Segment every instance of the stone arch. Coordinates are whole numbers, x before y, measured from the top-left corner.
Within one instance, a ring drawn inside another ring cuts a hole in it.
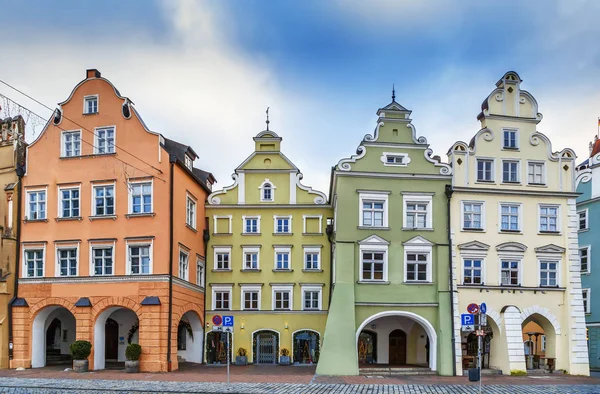
[[[541,307],[537,305],[535,305],[524,309],[523,310],[520,315],[523,322],[532,315],[537,314],[542,316],[548,320],[553,327],[556,335],[561,335],[561,329],[560,324],[554,315],[546,308]]]
[[[175,332],[173,336],[176,347],[175,348],[174,353],[179,357],[188,362],[201,363],[203,362],[204,336],[204,327],[201,314],[198,312],[198,308],[196,304],[191,303],[181,308],[184,313],[178,313],[173,320],[173,323]],[[178,340],[179,336],[179,324],[185,317],[192,331],[193,336],[190,336],[187,332],[185,333],[186,343],[185,349],[180,349]]]
[[[500,335],[502,332],[502,320],[503,320],[500,314],[493,308],[488,306],[486,312],[487,318],[493,320],[493,321],[496,325],[498,328]]]
[[[44,308],[48,306],[54,306],[63,307],[68,310],[71,314],[75,315],[75,307],[73,303],[63,298],[51,297],[52,298],[47,298],[37,303],[31,307],[29,312],[31,321],[33,321],[38,313]]]
[[[107,308],[112,307],[121,307],[129,309],[136,313],[136,315],[140,316],[139,310],[141,306],[138,302],[126,297],[106,297],[94,305],[91,312],[91,317],[92,321],[95,321],[100,313],[104,312]]]
[[[183,317],[183,315],[189,312],[193,312],[198,315],[199,320],[204,326],[203,315],[198,311],[202,311],[204,309],[195,303],[188,303],[178,308],[178,312],[177,313],[173,315],[173,321],[176,329],[179,320]]]
[[[59,319],[61,322],[70,322],[72,329],[71,335],[75,334],[76,328],[76,321],[74,312],[58,302],[54,298],[54,302],[41,302],[35,305],[39,307],[36,307],[31,316],[31,367],[36,368],[46,366],[46,336],[48,327],[50,323],[50,317],[54,316],[62,310],[67,312],[69,316],[64,316]],[[64,353],[63,348],[60,353]]]

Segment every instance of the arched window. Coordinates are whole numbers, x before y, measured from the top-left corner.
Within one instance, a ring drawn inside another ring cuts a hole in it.
[[[265,181],[259,186],[260,194],[260,201],[263,202],[271,202],[275,200],[274,197],[276,187],[273,184],[269,179],[265,179]]]

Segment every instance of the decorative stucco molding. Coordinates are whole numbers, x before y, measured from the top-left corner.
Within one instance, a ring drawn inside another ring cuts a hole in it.
[[[439,171],[441,175],[451,175],[452,173],[452,169],[449,164],[443,163],[441,162],[439,158],[433,157],[432,158],[433,150],[430,148],[424,150],[424,157],[428,162],[432,163],[436,167],[440,167]]]
[[[303,178],[303,174],[301,173],[297,173],[295,179],[296,186],[302,190],[306,191],[310,194],[313,194],[317,196],[313,200],[315,204],[326,204],[327,200],[327,198],[324,193],[321,192],[313,189],[312,187],[308,186],[302,184],[301,181]]]
[[[534,249],[536,253],[555,253],[560,254],[565,253],[566,249],[557,245],[553,244],[548,244]]]
[[[476,154],[476,148],[478,137],[483,136],[484,141],[490,142],[494,140],[494,131],[486,127],[479,130],[472,139],[470,143],[468,144],[462,141],[455,142],[448,151],[447,154],[449,156],[455,153],[462,153],[467,152],[471,156]]]
[[[343,159],[338,162],[338,166],[339,170],[344,171],[351,171],[351,163],[354,163],[364,157],[366,153],[366,147],[360,144],[357,148],[357,154],[353,155],[349,158]]]
[[[458,245],[459,250],[470,250],[481,251],[485,251],[489,250],[490,246],[484,243],[474,240],[476,241],[472,241]]]
[[[496,246],[496,250],[500,252],[514,252],[523,253],[527,250],[527,246],[521,243],[517,242],[506,242],[500,244]]]
[[[379,134],[379,130],[384,124],[384,122],[378,122],[378,123],[374,131],[373,135],[369,134],[366,134],[363,139],[363,141],[372,142],[374,142],[378,140]]]
[[[391,243],[390,242],[381,237],[377,235],[374,234],[358,242],[359,245],[371,245],[375,244],[382,245],[388,245]]]
[[[586,183],[592,180],[592,170],[588,168],[585,169],[580,171],[579,171],[576,177],[575,186],[576,189],[578,187],[580,183]]]
[[[221,199],[216,196],[223,194],[224,194],[238,186],[239,178],[237,173],[232,174],[232,176],[233,181],[235,182],[231,185],[227,186],[220,190],[216,191],[212,193],[208,196],[208,203],[211,205],[218,205],[221,203]]]
[[[546,145],[547,149],[547,156],[550,161],[557,161],[561,160],[565,161],[571,161],[575,160],[576,156],[575,152],[571,148],[566,148],[559,152],[552,152],[552,146],[550,141],[547,136],[541,133],[536,131],[530,135],[529,141],[532,146],[536,146],[539,145],[541,139]]]

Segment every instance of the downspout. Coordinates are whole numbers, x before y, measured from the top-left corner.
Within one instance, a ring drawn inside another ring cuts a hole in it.
[[[206,332],[207,325],[206,321],[207,309],[206,290],[207,284],[207,274],[208,268],[207,257],[208,243],[210,239],[210,232],[209,227],[208,218],[206,218],[206,223],[205,228],[203,232],[204,250],[205,267],[204,272],[204,303],[203,326],[203,332]],[[205,358],[206,340],[203,341],[203,346],[201,359],[201,363],[205,363]],[[205,334],[205,339],[207,338]]]
[[[8,305],[8,312],[9,346],[9,360],[13,360],[13,326],[12,313],[13,303],[18,297],[18,282],[20,262],[20,258],[21,222],[22,209],[21,205],[22,201],[22,178],[25,172],[22,166],[17,165],[16,173],[18,177],[17,206],[16,242],[15,268],[14,279],[14,294]]]
[[[453,282],[454,284],[453,271],[452,240],[451,229],[451,198],[453,193],[453,189],[451,185],[446,185],[445,192],[447,199],[447,210],[448,246],[449,268],[449,289],[451,297],[450,300],[450,305],[452,328],[452,333],[451,337],[452,345],[451,347],[452,351],[452,366],[453,376],[456,376],[456,363],[455,332],[454,309],[453,303],[454,299]]]
[[[329,290],[328,311],[330,308],[332,300],[333,286],[334,286],[333,281],[333,274],[334,276],[333,269],[334,269],[333,262],[333,223],[326,226],[326,231],[328,239],[330,243],[329,247],[330,253],[330,267]]]
[[[173,262],[174,240],[173,218],[174,210],[174,165],[176,160],[176,156],[172,154],[169,154],[170,170],[170,176],[169,181],[170,183],[169,214],[169,286],[168,317],[168,335],[167,358],[167,364],[168,372],[171,372],[172,368],[171,351],[172,329],[172,300],[173,278]]]

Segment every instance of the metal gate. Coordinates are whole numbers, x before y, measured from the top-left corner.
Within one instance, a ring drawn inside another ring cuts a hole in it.
[[[276,335],[271,333],[258,333],[257,336],[257,364],[275,364],[276,362],[277,350]]]

